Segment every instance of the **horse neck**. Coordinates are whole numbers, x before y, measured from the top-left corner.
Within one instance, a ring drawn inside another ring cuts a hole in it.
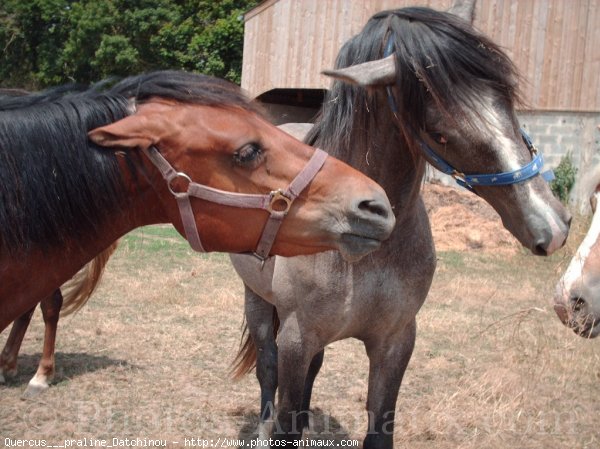
[[[123,220],[119,224],[126,233],[138,227],[155,224],[164,223],[169,221],[168,216],[163,203],[163,199],[168,193],[167,185],[155,166],[145,159],[137,162],[137,174],[133,175],[125,162],[120,164],[121,171],[123,175],[125,186],[125,200],[124,202],[126,209]]]
[[[98,225],[91,240],[96,239],[102,242],[100,246],[105,247],[134,229],[144,226],[169,222],[161,198],[162,190],[167,190],[165,182],[153,166],[148,162],[139,160],[135,162],[120,160],[119,163],[124,185],[122,205],[106,216],[104,222]],[[136,166],[134,174],[128,164],[132,164]]]

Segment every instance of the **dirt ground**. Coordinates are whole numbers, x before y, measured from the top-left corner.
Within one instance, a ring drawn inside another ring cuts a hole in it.
[[[43,440],[47,446],[85,446],[102,440],[117,447],[148,447],[153,440],[161,447],[249,447],[256,436],[259,402],[259,386],[253,374],[233,383],[228,373],[239,343],[243,309],[243,290],[225,254],[197,255],[168,227],[142,228],[125,237],[109,263],[101,287],[82,311],[59,322],[55,383],[37,400],[21,400],[21,395],[38,364],[43,338],[43,323],[37,310],[22,349],[17,377],[0,388],[0,447],[15,447],[19,439]],[[400,391],[394,436],[397,449],[599,449],[598,417],[600,413],[600,342],[582,340],[560,324],[549,303],[555,284],[590,221],[577,217],[568,246],[550,258],[532,257],[507,235],[492,209],[474,196],[436,185],[425,187],[425,197],[431,215],[438,253],[438,267],[429,296],[418,316],[417,343]],[[363,440],[367,427],[365,408],[368,379],[368,361],[361,341],[345,339],[326,348],[324,365],[314,387],[310,437],[320,441]],[[8,334],[0,334],[0,346]]]
[[[428,213],[430,217],[437,251],[487,251],[495,253],[512,254],[516,253],[520,246],[518,242],[502,225],[498,215],[489,204],[478,197],[464,190],[438,184],[426,183],[423,189],[423,195]]]

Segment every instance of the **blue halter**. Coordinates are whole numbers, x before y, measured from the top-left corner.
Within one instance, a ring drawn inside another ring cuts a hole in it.
[[[541,173],[542,178],[548,182],[552,181],[555,177],[552,169],[542,173],[540,172],[544,162],[542,154],[538,152],[527,133],[520,127],[520,132],[526,145],[533,157],[532,161],[520,168],[512,171],[493,174],[475,174],[467,175],[458,171],[437,154],[428,144],[419,139],[419,144],[425,155],[427,160],[437,169],[442,172],[453,177],[458,184],[470,190],[475,186],[491,186],[510,185],[522,182],[535,176]]]
[[[545,181],[549,182],[556,178],[552,170],[541,173],[540,172],[544,162],[542,154],[536,148],[528,134],[520,127],[520,132],[525,143],[533,158],[531,162],[516,170],[492,174],[465,174],[457,170],[441,157],[425,142],[422,139],[416,138],[428,162],[437,169],[442,172],[453,177],[457,183],[468,190],[473,191],[473,187],[478,186],[493,186],[510,185],[520,183],[540,174]],[[397,118],[399,112],[392,91],[392,86],[386,86],[388,102],[392,111]],[[384,58],[393,53],[393,39],[389,38],[384,53]]]

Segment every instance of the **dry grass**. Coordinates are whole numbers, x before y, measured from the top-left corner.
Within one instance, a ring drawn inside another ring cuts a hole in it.
[[[242,289],[225,255],[197,256],[187,249],[186,244],[164,228],[149,228],[129,236],[109,263],[104,281],[90,303],[76,315],[62,320],[59,327],[56,383],[38,402],[22,401],[19,397],[38,362],[44,330],[37,312],[23,347],[18,378],[0,389],[0,447],[6,438],[44,438],[52,445],[68,438],[154,438],[168,440],[168,447],[182,447],[183,438],[251,438],[257,421],[259,389],[253,375],[235,384],[228,379],[228,368],[237,348],[242,318]],[[600,447],[600,434],[597,423],[600,412],[600,347],[598,341],[585,341],[563,328],[551,309],[550,300],[555,282],[574,248],[573,242],[562,254],[545,260],[520,253],[513,256],[478,253],[440,252],[439,267],[430,296],[418,317],[419,328],[416,348],[400,393],[395,438],[397,448],[497,448],[592,449]],[[348,340],[331,345],[326,352],[325,364],[315,386],[313,426],[316,434],[363,440],[366,427],[367,360],[360,341]]]

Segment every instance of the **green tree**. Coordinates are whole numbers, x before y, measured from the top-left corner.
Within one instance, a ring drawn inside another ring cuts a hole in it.
[[[243,49],[243,28],[242,15],[257,3],[256,1],[238,0],[225,0],[216,2],[208,0],[208,1],[191,2],[197,4],[200,12],[195,16],[197,20],[197,29],[199,30],[191,40],[188,54],[197,57],[193,68],[201,72],[229,79],[239,84],[241,77],[241,69]]]
[[[0,7],[0,48],[2,52],[0,56],[0,83],[9,85],[24,87],[36,87],[38,79],[46,79],[48,74],[57,72],[57,50],[65,40],[67,28],[66,23],[69,11],[69,2],[65,0],[5,0]]]
[[[94,1],[86,1],[74,2],[69,10],[68,25],[69,30],[64,44],[56,49],[56,56],[59,61],[61,71],[57,73],[48,73],[46,77],[40,77],[41,85],[63,82],[69,80],[86,83],[96,80],[105,75],[104,71],[95,64],[96,53],[103,43],[103,36],[120,36],[117,21],[119,14],[112,0],[96,0]],[[103,47],[103,54],[111,51]],[[125,73],[116,73],[117,76]],[[56,77],[63,78],[57,81]]]
[[[575,183],[577,168],[573,165],[571,154],[569,153],[562,157],[558,165],[554,171],[555,173],[555,178],[550,185],[552,191],[556,197],[566,204],[568,203],[570,193]]]
[[[243,27],[242,14],[257,4],[257,0],[223,0],[219,1],[189,0],[4,0],[0,6],[0,86],[12,87],[39,88],[71,81],[87,83],[94,82],[111,75],[125,76],[145,71],[170,68],[192,70],[240,82],[243,45]]]

